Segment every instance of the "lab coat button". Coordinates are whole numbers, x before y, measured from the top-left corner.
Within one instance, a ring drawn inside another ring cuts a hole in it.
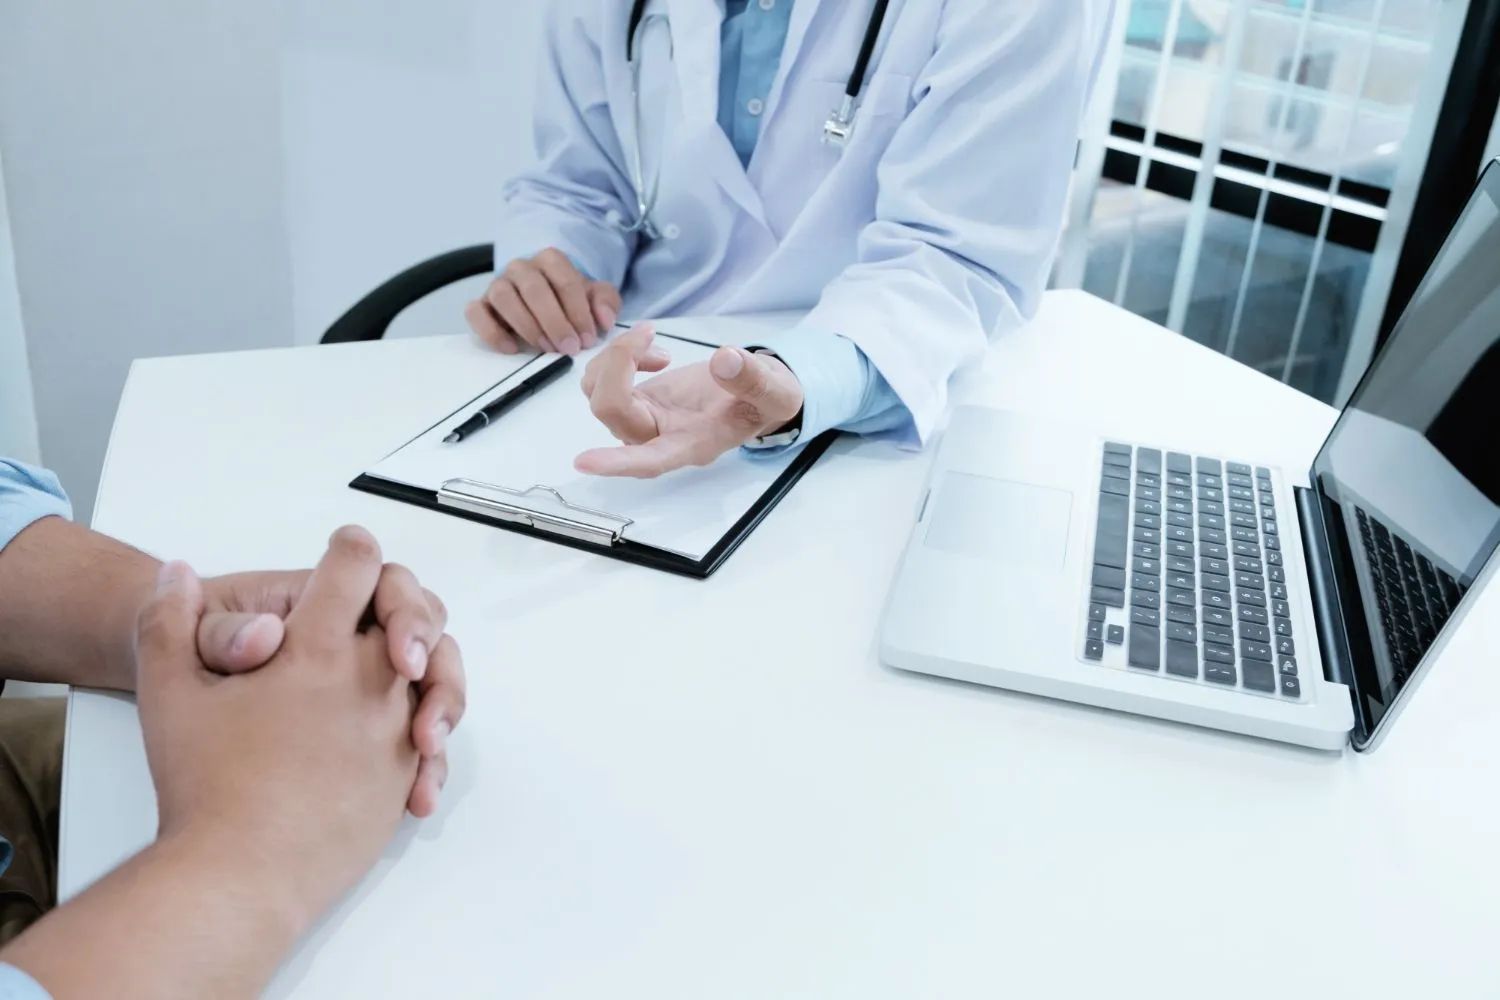
[[[764,109],[764,105],[761,99],[757,98],[751,98],[746,105],[746,109],[751,116],[759,116]]]

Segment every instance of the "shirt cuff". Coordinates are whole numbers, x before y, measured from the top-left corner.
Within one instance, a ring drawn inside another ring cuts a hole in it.
[[[51,1000],[50,994],[28,974],[13,966],[0,963],[0,1000]]]
[[[34,468],[18,462],[0,458],[0,551],[4,550],[18,534],[40,519],[51,516],[70,518],[72,513],[67,497],[55,475],[48,471]]]
[[[828,331],[800,327],[759,338],[752,347],[773,352],[798,377],[804,396],[802,427],[797,443],[779,448],[749,450],[752,455],[773,456],[811,441],[828,430],[837,428],[865,434],[895,430],[911,423],[910,415],[875,367],[851,340]]]

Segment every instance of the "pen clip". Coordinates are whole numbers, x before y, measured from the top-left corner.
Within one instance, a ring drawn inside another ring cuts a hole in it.
[[[634,523],[633,519],[571,503],[552,487],[538,484],[521,491],[465,478],[446,480],[437,492],[437,501],[442,505],[604,546],[612,546],[622,541],[624,531]],[[555,513],[522,504],[527,498],[547,498],[565,513]]]

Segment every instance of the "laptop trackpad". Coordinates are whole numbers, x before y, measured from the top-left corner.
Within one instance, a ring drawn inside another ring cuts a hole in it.
[[[944,475],[935,495],[936,506],[930,516],[925,541],[926,546],[954,554],[992,558],[1009,566],[1023,566],[1051,570],[1061,569],[1065,560],[1072,495],[1062,490],[950,471]]]

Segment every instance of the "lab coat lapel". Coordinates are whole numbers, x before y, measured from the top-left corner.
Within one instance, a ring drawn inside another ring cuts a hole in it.
[[[697,0],[670,0],[669,7],[678,84],[694,150],[701,154],[701,161],[692,167],[708,173],[739,206],[762,226],[766,226],[763,205],[733,147],[717,122],[720,66],[720,40],[723,16],[723,4]]]
[[[775,78],[766,100],[765,121],[775,114],[787,81],[805,41],[819,5],[819,0],[796,0],[789,23],[787,35]],[[793,0],[778,0],[778,2],[793,2]]]

